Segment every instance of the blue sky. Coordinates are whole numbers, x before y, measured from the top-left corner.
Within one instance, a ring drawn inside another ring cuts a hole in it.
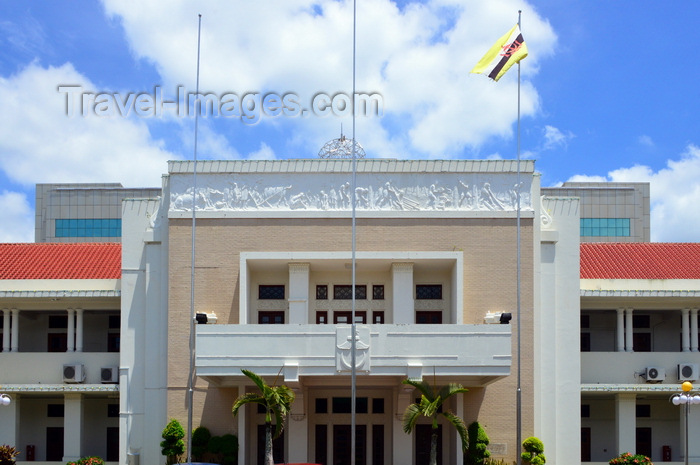
[[[523,10],[522,31],[531,54],[522,63],[522,157],[535,159],[545,187],[571,180],[651,182],[653,241],[699,241],[700,233],[700,119],[695,116],[700,98],[698,61],[691,59],[700,4],[644,1],[560,0],[433,0],[419,1],[358,0],[357,91],[383,95],[383,116],[358,117],[357,138],[371,157],[414,158],[516,158],[516,67],[497,83],[469,72],[481,55],[516,22],[518,9]],[[116,0],[59,2],[32,0],[0,3],[0,207],[7,213],[0,227],[0,241],[33,241],[35,182],[120,182],[126,186],[158,186],[168,159],[192,159],[193,120],[165,111],[162,117],[127,116],[65,115],[66,95],[57,86],[76,85],[101,95],[149,93],[158,85],[168,99],[181,87],[195,91],[197,13],[203,14],[201,89],[219,96],[228,93],[294,93],[304,107],[317,92],[332,94],[351,91],[351,3],[346,1],[279,0],[263,2],[213,1],[197,6],[186,0],[126,2]],[[199,158],[315,158],[323,143],[351,130],[349,116],[263,116],[255,125],[224,116],[201,119]]]

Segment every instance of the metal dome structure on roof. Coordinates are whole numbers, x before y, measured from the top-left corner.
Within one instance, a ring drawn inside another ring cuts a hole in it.
[[[341,134],[340,138],[334,139],[324,144],[324,145],[320,150],[318,156],[323,159],[336,158],[351,159],[353,155],[352,150],[352,140],[345,137],[341,129]],[[366,154],[362,146],[355,140],[355,158],[364,158]]]

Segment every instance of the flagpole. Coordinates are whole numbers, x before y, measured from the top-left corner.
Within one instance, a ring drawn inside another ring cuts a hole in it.
[[[193,154],[193,181],[192,204],[191,257],[190,322],[190,331],[189,346],[190,352],[189,369],[187,393],[187,409],[188,413],[187,424],[187,464],[192,464],[192,449],[193,407],[195,368],[195,355],[196,347],[195,328],[194,324],[196,315],[195,310],[195,261],[196,227],[196,198],[197,184],[196,180],[197,162],[198,128],[198,119],[200,110],[199,89],[200,57],[201,31],[201,21],[202,15],[198,14],[198,23],[197,59],[196,76],[195,103],[194,153]]]
[[[356,0],[353,0],[353,28],[352,71],[352,182],[351,198],[352,210],[352,261],[352,280],[351,291],[352,295],[351,318],[351,440],[350,465],[356,465],[356,398],[357,382],[356,378],[357,374],[356,365],[356,296],[355,292],[356,282],[356,166],[357,162],[356,157],[356,124],[355,105],[356,83],[356,25],[357,21],[356,6]]]
[[[516,281],[517,345],[517,377],[516,400],[516,449],[517,465],[521,465],[521,460],[520,451],[522,440],[522,401],[521,378],[521,193],[520,195],[521,185],[520,155],[521,147],[521,125],[520,116],[521,110],[520,106],[521,102],[521,70],[520,61],[518,61],[517,111],[517,162],[516,197],[517,201],[516,210],[516,243],[517,257],[516,272],[517,276]],[[518,12],[518,29],[521,30],[521,9]]]

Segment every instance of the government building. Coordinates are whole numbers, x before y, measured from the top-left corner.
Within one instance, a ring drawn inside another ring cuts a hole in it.
[[[402,414],[420,395],[401,381],[423,379],[434,385],[458,382],[470,391],[444,405],[469,423],[479,421],[489,437],[492,457],[512,462],[521,451],[517,439],[535,435],[544,441],[547,463],[569,465],[576,456],[586,463],[603,464],[623,451],[646,453],[655,461],[683,462],[684,410],[667,401],[684,380],[698,379],[698,308],[700,304],[700,245],[649,243],[649,184],[566,185],[542,189],[533,161],[358,159],[353,179],[353,161],[341,159],[294,159],[269,161],[172,161],[160,188],[121,192],[118,185],[42,185],[42,221],[37,213],[37,244],[0,244],[0,309],[3,315],[0,389],[12,402],[0,410],[0,441],[20,449],[19,461],[58,463],[96,454],[117,465],[164,464],[160,448],[162,430],[171,418],[207,427],[214,435],[235,434],[239,441],[238,464],[260,464],[264,445],[264,415],[251,405],[232,415],[234,399],[257,388],[240,370],[245,369],[293,389],[296,397],[282,437],[274,443],[275,463],[350,464],[351,372],[356,371],[356,463],[364,465],[427,465],[431,424],[421,422],[411,435],[402,430]],[[440,464],[464,464],[459,437],[450,424],[439,425]],[[92,199],[102,199],[99,217],[82,208]],[[700,414],[690,407],[690,431],[700,432]],[[63,197],[78,199],[78,210],[58,209]],[[700,445],[690,443],[690,461],[700,463]],[[189,385],[191,366],[195,372],[191,406]],[[356,332],[351,334],[354,301]],[[107,228],[117,219],[119,231]]]

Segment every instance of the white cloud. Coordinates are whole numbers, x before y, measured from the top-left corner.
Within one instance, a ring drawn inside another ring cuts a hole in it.
[[[575,137],[571,131],[563,131],[551,125],[546,125],[543,131],[544,139],[543,148],[546,150],[550,150],[567,146],[569,141]]]
[[[0,228],[0,243],[17,242],[34,242],[34,212],[27,199],[25,193],[13,192],[5,190],[0,195],[0,209],[3,213],[3,219]]]
[[[668,160],[665,168],[655,171],[648,166],[638,165],[627,168],[621,168],[610,172],[607,177],[593,176],[574,176],[568,181],[619,182],[650,182],[651,210],[651,240],[659,242],[700,242],[700,215],[698,214],[700,202],[700,147],[690,144],[678,160]]]
[[[380,92],[384,97],[384,115],[402,120],[399,130],[385,131],[382,119],[370,123],[371,129],[360,140],[372,139],[373,156],[389,156],[383,150],[392,148],[403,157],[447,157],[455,155],[465,147],[477,147],[491,137],[511,137],[516,114],[516,79],[513,71],[497,83],[468,72],[483,54],[517,19],[504,13],[523,9],[528,19],[524,32],[531,55],[523,62],[522,115],[532,115],[538,111],[539,95],[527,79],[538,71],[539,60],[553,52],[556,39],[551,27],[533,8],[519,0],[431,0],[408,3],[400,8],[390,0],[377,0],[372,2],[359,2],[357,16],[357,91]],[[155,63],[166,86],[184,85],[194,89],[197,36],[197,13],[202,13],[201,89],[242,94],[253,91],[296,92],[306,106],[316,92],[349,92],[352,80],[352,1],[273,0],[264,2],[234,2],[214,1],[196,5],[185,0],[169,1],[165,16],[161,0],[147,0],[137,3],[103,0],[107,13],[120,19],[134,55]],[[295,141],[307,148],[317,148],[328,139],[328,130],[322,137],[318,127],[337,126],[338,120],[330,124],[317,117],[312,123],[298,124],[289,120],[281,123],[295,127]]]
[[[653,140],[650,136],[646,135],[642,135],[638,137],[638,143],[643,146],[648,147],[654,147],[655,145],[654,141]]]
[[[162,173],[167,171],[166,161],[177,157],[164,149],[161,142],[153,139],[144,120],[128,119],[117,116],[107,117],[87,116],[66,116],[66,94],[58,92],[58,85],[80,85],[86,90],[95,88],[91,82],[75,70],[71,64],[46,68],[33,63],[17,74],[0,80],[0,102],[4,102],[0,117],[0,167],[13,182],[26,186],[42,182],[77,182],[116,181],[128,186],[157,186]]]
[[[276,157],[274,152],[266,143],[261,143],[260,149],[256,151],[249,154],[248,159],[255,160],[274,160]]]
[[[594,175],[574,175],[566,181],[569,182],[587,182],[594,183],[605,182],[609,182],[610,180],[604,176]]]

